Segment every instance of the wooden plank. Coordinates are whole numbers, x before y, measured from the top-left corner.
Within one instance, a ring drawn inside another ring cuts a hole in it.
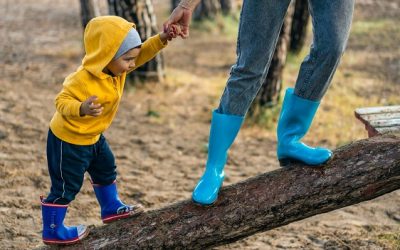
[[[376,113],[372,114],[364,114],[359,116],[363,118],[362,119],[369,121],[370,120],[376,120],[393,119],[400,119],[400,113]]]
[[[400,105],[396,105],[398,106],[388,106],[376,107],[358,108],[355,112],[360,115],[385,113],[400,113]]]
[[[400,119],[385,119],[383,120],[371,120],[369,121],[370,125],[376,128],[381,127],[396,127],[400,126]]]
[[[377,132],[380,134],[389,134],[389,133],[391,134],[400,135],[400,127],[382,127],[380,128],[376,128]]]
[[[368,136],[371,137],[380,134],[392,133],[396,134],[400,134],[400,105],[396,106],[372,107],[363,108],[359,108],[355,110],[355,114],[356,118],[360,120],[365,126],[365,128],[368,132]]]

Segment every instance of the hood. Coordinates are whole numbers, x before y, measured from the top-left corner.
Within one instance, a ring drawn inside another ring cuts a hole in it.
[[[92,74],[99,78],[104,79],[111,76],[102,72],[103,70],[113,58],[131,28],[135,28],[135,24],[129,22],[121,17],[115,16],[101,16],[92,19],[87,25],[85,29],[84,36],[85,57],[83,59],[82,64],[83,68],[90,72]]]

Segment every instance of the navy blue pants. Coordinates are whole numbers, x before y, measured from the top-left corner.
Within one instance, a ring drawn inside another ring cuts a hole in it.
[[[71,144],[61,140],[54,135],[49,128],[47,143],[47,152],[48,168],[51,181],[51,186],[50,193],[44,202],[66,205],[70,203],[75,197],[80,190],[84,179],[84,175],[86,171],[90,174],[93,183],[104,185],[108,185],[114,182],[116,178],[116,168],[114,156],[105,138],[102,134],[96,144],[84,146]]]

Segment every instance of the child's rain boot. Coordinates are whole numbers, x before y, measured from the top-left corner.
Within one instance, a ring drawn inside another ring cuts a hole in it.
[[[144,211],[143,207],[139,205],[126,205],[119,199],[115,180],[112,184],[104,186],[92,183],[96,196],[101,207],[101,218],[104,223],[110,223],[117,220],[136,216],[140,214]]]
[[[42,199],[41,205],[42,209],[43,228],[42,237],[44,243],[50,245],[66,245],[73,244],[83,239],[88,234],[88,230],[86,226],[82,225],[74,226],[70,227],[66,227],[63,222],[66,214],[68,205],[62,205],[47,203],[43,202],[43,197]]]

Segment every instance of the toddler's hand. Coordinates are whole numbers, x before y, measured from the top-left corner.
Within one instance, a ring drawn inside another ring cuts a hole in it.
[[[175,38],[178,37],[181,32],[180,26],[178,25],[176,25],[172,24],[174,25],[169,25],[169,27],[164,31],[167,35],[168,42],[169,41],[170,41]]]
[[[83,102],[82,103],[80,107],[80,116],[88,115],[96,117],[102,114],[103,108],[101,105],[102,104],[97,104],[93,103],[97,100],[97,96],[90,96],[88,99]]]

